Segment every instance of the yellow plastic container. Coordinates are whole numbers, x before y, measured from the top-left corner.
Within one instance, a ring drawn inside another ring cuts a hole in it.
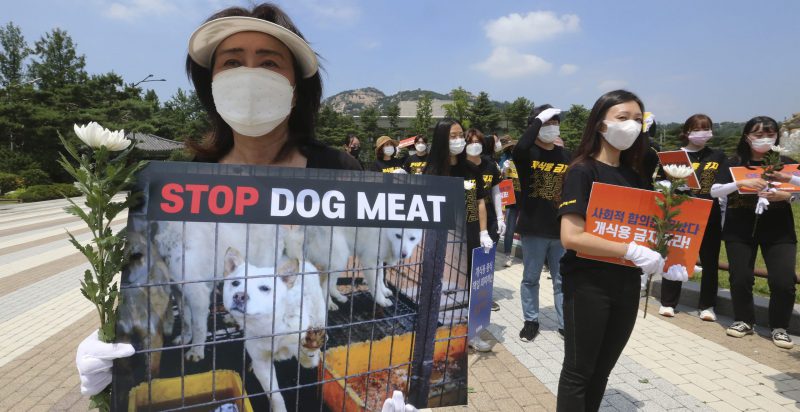
[[[239,373],[229,370],[218,370],[184,376],[183,397],[181,393],[181,377],[158,379],[152,380],[152,402],[149,401],[149,393],[147,381],[133,388],[129,393],[129,412],[171,409],[181,407],[183,398],[187,406],[204,403],[212,401],[212,380],[215,380],[215,400],[221,401],[246,395]],[[252,407],[248,398],[232,400],[240,412],[253,412]],[[214,411],[220,404],[211,406],[191,408],[185,410],[198,411]]]

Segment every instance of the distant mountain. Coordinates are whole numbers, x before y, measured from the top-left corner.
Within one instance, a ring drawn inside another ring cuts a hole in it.
[[[397,104],[401,101],[414,101],[419,100],[422,95],[427,93],[431,99],[438,100],[453,100],[449,94],[443,94],[433,91],[420,89],[401,91],[395,94],[387,96],[381,91],[373,87],[366,87],[353,90],[344,91],[323,100],[323,104],[331,105],[334,110],[340,113],[352,115],[357,115],[364,109],[368,107],[376,107],[379,111],[383,112],[388,105]],[[500,109],[509,103],[506,102],[493,102]],[[470,102],[474,101],[475,95],[470,92]]]

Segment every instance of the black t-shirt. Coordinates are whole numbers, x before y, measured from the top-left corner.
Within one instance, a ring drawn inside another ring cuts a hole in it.
[[[556,239],[560,237],[560,223],[556,212],[561,200],[562,183],[570,162],[570,154],[560,146],[555,145],[552,150],[545,150],[535,144],[535,140],[541,126],[541,121],[537,119],[525,132],[516,146],[513,153],[513,159],[518,172],[521,189],[521,195],[517,202],[520,209],[519,219],[515,231],[521,234],[527,234]]]
[[[420,156],[416,154],[407,157],[403,165],[403,169],[409,174],[422,174],[427,164],[427,154]]]
[[[755,241],[759,243],[773,244],[778,243],[793,243],[797,242],[791,205],[788,201],[770,202],[767,210],[761,215],[756,223],[755,209],[758,199],[758,194],[740,194],[736,191],[728,195],[722,239],[726,241],[745,242],[749,243]],[[730,170],[726,168],[723,172],[718,173],[716,183],[723,184],[734,182]],[[728,160],[728,167],[745,166],[737,156]],[[790,158],[782,156],[783,164],[793,164],[797,162]],[[747,166],[761,166],[763,162],[759,161],[750,161]],[[756,225],[755,236],[753,236],[753,229]]]
[[[598,182],[641,189],[645,189],[646,185],[640,175],[630,168],[622,166],[614,167],[595,160],[589,160],[572,166],[567,173],[561,194],[562,201],[558,209],[559,218],[567,214],[577,214],[585,218],[593,182]],[[577,273],[629,273],[633,275],[641,275],[641,270],[636,267],[630,267],[578,257],[575,251],[568,249],[562,258],[560,268],[562,276]]]
[[[478,201],[480,199],[485,199],[487,195],[484,185],[480,184],[482,177],[480,169],[475,165],[466,160],[460,161],[457,164],[452,166],[449,174],[454,177],[461,177],[473,184],[471,190],[465,190],[465,205],[467,238],[467,243],[470,250],[479,246],[479,235],[480,231]]]
[[[376,159],[372,166],[371,170],[384,173],[393,173],[395,170],[402,169],[403,164],[403,160],[395,157],[391,157],[389,161],[385,161],[381,159]]]
[[[493,159],[487,156],[481,156],[481,163],[478,167],[482,174],[483,186],[486,193],[487,225],[487,227],[494,225],[495,227],[497,218],[493,203],[492,192],[492,188],[501,182],[501,174],[499,169]]]
[[[330,147],[319,141],[312,141],[307,144],[299,148],[300,153],[305,156],[307,160],[306,168],[346,170],[363,170],[358,160],[345,152]],[[196,162],[204,161],[196,157],[191,161]]]

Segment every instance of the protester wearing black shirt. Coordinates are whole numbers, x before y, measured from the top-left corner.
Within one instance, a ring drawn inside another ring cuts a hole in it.
[[[422,174],[424,171],[427,163],[428,151],[427,138],[423,135],[419,135],[415,137],[414,146],[416,153],[408,156],[403,165],[403,169],[409,174]]]
[[[503,215],[499,188],[500,178],[500,172],[490,155],[486,155],[483,133],[474,128],[469,128],[466,134],[466,145],[467,160],[476,165],[481,174],[481,182],[487,194],[486,202],[487,216],[487,229],[493,242],[497,242],[505,230],[505,224]]]
[[[688,193],[690,196],[714,201],[712,207],[702,241],[699,255],[702,267],[701,289],[699,301],[700,319],[708,321],[716,321],[716,316],[714,310],[718,289],[718,264],[721,244],[722,218],[719,202],[710,195],[711,186],[715,183],[718,172],[727,173],[728,168],[724,151],[710,148],[706,144],[712,137],[712,131],[713,121],[705,114],[695,114],[687,119],[683,126],[682,131],[679,137],[684,144],[683,150],[687,152],[700,184],[700,189],[693,189]],[[658,312],[664,316],[670,317],[674,316],[674,309],[679,301],[682,283],[663,279],[661,287],[661,307]]]
[[[772,341],[777,346],[788,349],[794,344],[786,332],[794,305],[796,275],[795,270],[797,240],[790,201],[793,195],[776,187],[773,182],[799,184],[800,178],[787,173],[777,172],[767,177],[770,184],[761,178],[752,178],[734,182],[731,173],[718,173],[717,179],[711,190],[711,195],[718,198],[727,197],[727,205],[722,235],[726,248],[730,270],[731,296],[734,309],[734,322],[726,331],[728,336],[741,337],[752,333],[755,320],[752,291],[754,280],[754,266],[757,249],[760,248],[767,268],[770,293],[769,306],[769,325],[772,330]],[[762,166],[766,155],[779,142],[777,121],[764,115],[750,120],[746,123],[737,148],[737,155],[729,160],[729,166]],[[744,187],[759,190],[758,194],[739,194],[737,190]],[[781,155],[782,164],[794,164],[798,162]],[[757,209],[763,209],[763,213],[757,215]]]
[[[565,180],[558,212],[561,222],[561,240],[567,251],[560,261],[563,280],[565,335],[565,355],[558,388],[557,411],[595,411],[599,409],[609,375],[629,338],[633,328],[638,307],[641,272],[652,273],[662,270],[664,259],[656,252],[635,242],[625,243],[604,239],[584,230],[587,207],[593,181],[636,188],[646,188],[642,159],[646,146],[642,131],[643,104],[633,93],[618,89],[601,96],[591,110],[583,136]],[[577,252],[606,257],[625,258],[639,267],[629,267],[577,257]],[[677,265],[668,270],[664,277],[675,279],[688,277],[685,269]]]
[[[523,255],[523,276],[520,293],[524,320],[524,324],[519,334],[521,340],[528,342],[534,339],[539,329],[539,282],[544,264],[548,262],[553,286],[554,303],[557,315],[559,333],[563,336],[562,285],[559,262],[564,252],[560,239],[557,207],[561,199],[561,187],[570,159],[569,152],[553,143],[560,134],[560,110],[545,104],[534,109],[532,115],[533,119],[515,147],[513,154],[513,160],[518,169],[521,191],[519,202],[520,214],[516,230],[521,235]]]
[[[377,139],[375,147],[375,161],[370,170],[385,173],[394,173],[402,168],[403,164],[403,160],[396,157],[397,153],[397,142],[388,136],[382,136]]]
[[[514,236],[519,213],[518,205],[521,201],[522,196],[518,173],[512,157],[513,148],[516,146],[516,142],[511,140],[510,136],[504,136],[500,139],[502,143],[501,147],[502,151],[500,157],[499,163],[501,170],[502,177],[505,179],[511,179],[514,193],[515,203],[505,206],[505,217],[506,229],[504,237],[504,251],[506,258],[505,267],[510,267],[513,262],[513,248]]]

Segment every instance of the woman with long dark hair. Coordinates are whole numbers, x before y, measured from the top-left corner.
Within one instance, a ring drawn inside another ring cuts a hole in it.
[[[642,132],[643,103],[635,94],[623,90],[617,90],[605,94],[598,99],[591,110],[581,141],[570,166],[562,189],[558,215],[561,220],[560,234],[562,243],[567,250],[561,260],[561,265],[565,338],[565,355],[558,389],[557,410],[562,411],[595,411],[599,409],[609,375],[632,333],[638,308],[641,274],[660,272],[665,262],[660,254],[643,245],[606,240],[584,230],[587,207],[593,183],[597,182],[642,189],[649,187],[644,175],[642,160],[647,144]],[[626,259],[634,263],[636,267],[624,266],[578,257],[577,253]],[[670,268],[664,276],[675,280],[686,278],[685,268]]]
[[[500,171],[493,159],[494,149],[494,138],[491,136],[485,137],[479,129],[471,128],[466,131],[466,145],[467,160],[477,166],[481,174],[481,181],[487,194],[486,202],[487,220],[487,228],[490,238],[496,243],[505,231],[505,224],[502,209],[499,185],[501,178]],[[493,142],[490,144],[486,142]]]
[[[438,121],[434,129],[432,145],[425,170],[425,174],[432,175],[459,177],[464,179],[467,259],[467,268],[471,268],[471,251],[480,246],[489,249],[494,244],[487,231],[487,216],[485,200],[487,193],[482,182],[482,177],[480,169],[468,160],[465,151],[467,144],[462,126],[456,121],[449,118]],[[491,351],[490,345],[478,336],[468,343],[478,351]]]
[[[793,342],[785,330],[789,325],[795,297],[797,238],[794,227],[793,213],[790,203],[793,197],[790,193],[779,189],[779,183],[800,184],[800,177],[779,171],[764,177],[768,179],[756,178],[735,181],[727,170],[718,174],[716,183],[711,188],[711,196],[728,199],[722,234],[728,257],[732,300],[734,311],[734,322],[726,331],[726,335],[739,338],[753,333],[755,318],[752,292],[756,254],[759,247],[767,268],[770,293],[769,308],[769,322],[773,343],[778,347],[789,349],[793,347]],[[768,116],[758,116],[749,120],[745,125],[737,147],[737,154],[728,161],[730,167],[742,166],[750,168],[764,165],[764,157],[779,144],[778,123]],[[758,194],[741,194],[737,191],[742,188],[756,189]],[[782,164],[793,164],[798,162],[781,155]],[[764,210],[757,219],[757,207]]]

